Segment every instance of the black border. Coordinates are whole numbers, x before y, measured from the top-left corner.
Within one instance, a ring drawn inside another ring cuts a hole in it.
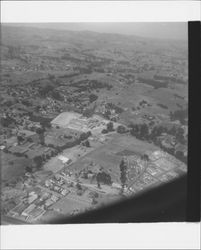
[[[200,48],[201,42],[201,23],[198,21],[190,21],[188,24],[188,33],[189,55],[189,111],[189,120],[188,143],[188,162],[187,197],[187,210],[186,221],[191,222],[195,222],[200,221],[200,188],[201,170],[200,172],[201,164],[201,76],[200,72],[201,68],[201,52]]]

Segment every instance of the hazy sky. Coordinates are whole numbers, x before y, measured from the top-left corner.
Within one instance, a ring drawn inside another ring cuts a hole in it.
[[[40,27],[44,27],[57,29],[78,30],[86,30],[105,33],[117,33],[131,35],[136,35],[146,37],[166,39],[178,39],[187,40],[188,28],[187,22],[175,22],[169,23],[165,22],[155,23],[103,23],[87,23],[81,22],[83,23],[52,23],[32,24],[28,24],[30,25]]]
[[[143,37],[165,39],[188,40],[188,22],[157,22],[153,23],[149,22],[140,23],[134,22],[136,23],[120,23],[116,22],[111,23],[107,22],[93,22],[89,23],[83,22],[81,23],[3,23],[7,25],[18,26],[31,26],[41,28],[46,28],[63,30],[86,31],[93,31],[103,33],[116,33],[128,35],[135,35]]]

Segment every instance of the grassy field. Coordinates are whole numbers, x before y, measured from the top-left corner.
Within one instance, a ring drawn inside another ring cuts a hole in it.
[[[74,162],[75,161],[84,155],[93,150],[93,147],[87,148],[79,145],[77,146],[63,150],[64,151],[59,154],[63,156],[64,156],[70,159]],[[58,159],[58,155],[54,157],[53,157],[47,162],[44,165],[44,169],[52,172],[55,173],[61,170],[64,166],[64,165],[61,160]]]
[[[25,167],[29,165],[30,163],[30,161],[29,160],[22,157],[17,157],[11,154],[8,154],[1,152],[1,156],[0,158],[1,162],[0,166],[1,174],[2,181],[7,181],[13,178],[21,176],[25,173]]]
[[[158,149],[157,147],[151,144],[138,140],[135,138],[130,136],[115,134],[113,134],[111,140],[107,142],[107,143],[87,154],[83,157],[78,160],[73,164],[68,167],[73,171],[78,171],[85,168],[91,164],[93,162],[97,169],[97,165],[101,167],[101,166],[105,168],[110,174],[112,178],[112,181],[115,182],[119,183],[119,176],[120,174],[119,165],[122,159],[122,154],[118,153],[121,152],[125,150],[133,152],[133,154],[136,154],[141,155],[147,152],[152,152]]]
[[[85,202],[78,199],[76,196],[68,198],[68,196],[59,201],[53,205],[52,204],[51,209],[58,211],[62,214],[66,215],[71,213],[72,211],[77,209],[81,210],[86,208],[90,206],[90,203],[85,201]]]

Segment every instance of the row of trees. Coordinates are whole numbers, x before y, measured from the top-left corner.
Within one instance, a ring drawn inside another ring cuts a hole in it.
[[[155,126],[151,129],[149,128],[147,124],[130,124],[129,126],[130,130],[130,134],[138,139],[143,140],[148,140],[146,141],[152,142],[168,153],[172,154],[173,155],[180,160],[186,163],[187,159],[183,152],[184,151],[177,150],[173,148],[168,148],[163,145],[158,141],[158,137],[162,135],[162,133],[166,133],[175,137],[176,141],[183,145],[187,143],[186,139],[184,135],[184,130],[183,128],[174,126],[170,129],[167,128],[163,126]]]
[[[175,137],[178,142],[182,144],[186,143],[186,140],[184,134],[184,129],[180,127],[173,126],[173,127],[169,129],[166,127],[158,125],[159,126],[154,126],[153,128],[149,128],[149,126],[148,125],[144,123],[145,124],[130,124],[129,126],[131,135],[135,136],[137,138],[142,140],[146,140],[154,142],[156,142],[158,137],[161,136],[162,133],[166,133]]]
[[[126,185],[127,179],[127,172],[128,168],[127,170],[127,165],[124,159],[121,160],[123,161],[121,161],[119,166],[120,168],[120,179],[122,187],[122,193],[123,193],[125,185]]]

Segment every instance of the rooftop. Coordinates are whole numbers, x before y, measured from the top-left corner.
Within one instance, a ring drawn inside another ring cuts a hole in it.
[[[82,115],[74,112],[64,112],[60,114],[57,117],[51,121],[51,125],[52,124],[63,127],[69,126],[68,125],[72,119],[75,119],[80,117]]]
[[[23,134],[27,137],[31,136],[36,135],[36,132],[35,132],[28,130],[21,130],[19,131],[21,135],[22,134]]]
[[[26,204],[22,203],[16,206],[16,207],[12,209],[12,212],[19,214],[20,214],[29,206]]]

